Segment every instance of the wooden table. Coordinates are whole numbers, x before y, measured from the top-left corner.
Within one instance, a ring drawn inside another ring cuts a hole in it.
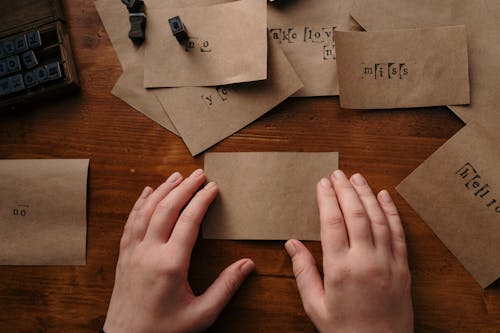
[[[88,213],[87,264],[81,267],[0,267],[0,332],[96,332],[103,324],[113,285],[119,241],[124,223],[135,199],[145,185],[157,185],[176,170],[186,174],[203,165],[203,155],[193,159],[181,140],[110,94],[111,89],[121,73],[121,67],[91,0],[65,0],[66,11],[82,88],[80,93],[50,104],[0,115],[0,159],[40,158],[90,158]],[[386,187],[395,198],[403,218],[408,240],[417,332],[500,332],[500,291],[497,283],[486,290],[481,289],[456,259],[393,188],[464,125],[446,108],[407,110],[365,111],[341,110],[337,97],[316,98],[289,99],[257,121],[214,147],[210,151],[226,152],[231,151],[336,151],[340,153],[340,167],[348,173],[363,172],[376,191]],[[252,257],[257,265],[257,270],[244,285],[210,331],[215,332],[315,332],[314,328],[304,313],[292,273],[291,264],[281,241],[215,241],[199,240],[193,255],[190,279],[195,291],[202,292],[224,267],[241,257]],[[318,242],[307,242],[317,261],[321,263],[321,248]]]

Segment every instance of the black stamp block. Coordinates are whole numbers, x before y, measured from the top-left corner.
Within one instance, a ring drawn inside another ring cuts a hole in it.
[[[3,47],[4,53],[6,56],[15,54],[15,41],[12,39],[8,39],[3,41]]]
[[[5,61],[7,65],[7,69],[9,73],[19,71],[21,70],[21,66],[20,61],[18,56],[16,55],[17,56],[12,56],[10,57],[5,59]]]
[[[129,37],[135,45],[140,45],[144,42],[145,38],[145,34],[146,22],[147,21],[146,16],[144,13],[132,13],[129,17],[130,22],[131,26],[129,33]]]
[[[20,53],[28,50],[29,48],[27,40],[25,35],[20,35],[15,37],[15,47],[16,53]]]
[[[25,85],[23,79],[23,75],[21,74],[17,74],[15,75],[14,75],[9,78],[10,82],[11,92],[17,92],[25,89]]]
[[[176,17],[173,17],[168,20],[170,28],[173,34],[179,42],[183,42],[188,40],[189,38],[184,26],[179,16],[174,16]]]
[[[10,94],[10,81],[8,77],[7,78],[1,79],[0,80],[0,96],[2,96]]]
[[[32,31],[27,33],[27,39],[29,47],[33,49],[36,48],[40,47],[42,44],[41,38],[40,31],[36,30],[38,31]]]
[[[129,13],[134,13],[143,12],[144,10],[144,2],[141,0],[121,0],[124,5],[126,5],[126,6],[129,11]]]
[[[26,85],[27,88],[30,88],[36,86],[38,83],[36,76],[34,72],[35,71],[29,71],[24,74],[24,81]]]
[[[30,69],[38,65],[38,61],[36,57],[34,52],[31,49],[30,51],[26,52],[21,55],[21,58],[25,67],[28,69]]]
[[[45,66],[48,74],[48,79],[51,80],[56,80],[62,78],[62,74],[59,62],[54,62],[56,63],[51,63]]]
[[[48,73],[46,68],[44,67],[46,66],[39,66],[41,67],[37,67],[34,71],[36,76],[37,81],[41,83],[42,82],[48,81]]]

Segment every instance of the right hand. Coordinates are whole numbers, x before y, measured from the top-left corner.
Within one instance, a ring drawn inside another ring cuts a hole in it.
[[[292,259],[294,273],[306,313],[321,333],[348,333],[352,332],[389,333],[413,333],[413,317],[410,276],[407,259],[407,252],[404,233],[397,209],[388,192],[384,190],[376,197],[364,178],[358,173],[349,180],[342,171],[336,170],[330,179],[324,178],[318,183],[317,190],[321,227],[321,239],[323,255],[324,282],[322,281],[312,255],[302,243],[292,239],[285,244],[286,249]]]

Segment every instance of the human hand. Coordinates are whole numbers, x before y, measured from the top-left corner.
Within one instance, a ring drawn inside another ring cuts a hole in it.
[[[175,333],[198,332],[208,328],[215,320],[226,304],[256,265],[249,259],[239,260],[225,269],[214,283],[200,296],[195,296],[187,280],[192,249],[197,239],[200,224],[210,204],[217,196],[217,187],[215,183],[208,183],[203,189],[199,189],[205,181],[205,176],[202,170],[196,170],[184,181],[179,173],[174,173],[154,191],[150,187],[146,187],[136,203],[126,223],[120,245],[120,253],[116,270],[115,283],[104,328],[105,333],[148,332]]]
[[[363,177],[357,174],[348,179],[342,171],[336,170],[330,179],[323,178],[317,185],[317,193],[320,215],[323,258],[324,282],[320,278],[313,256],[302,243],[296,240],[290,240],[284,245],[292,260],[294,273],[305,311],[320,332],[325,333],[343,332],[400,333],[413,332],[413,317],[410,276],[407,259],[407,252],[404,233],[397,209],[388,192],[384,190],[376,197]]]

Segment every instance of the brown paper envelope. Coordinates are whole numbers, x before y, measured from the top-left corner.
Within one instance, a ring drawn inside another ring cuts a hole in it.
[[[340,27],[350,29],[349,22],[352,0],[317,0],[313,1],[307,0],[296,0],[292,1],[268,3],[268,28],[271,38],[279,43],[282,49],[304,84],[304,88],[298,91],[293,97],[317,96],[338,95],[338,87],[334,36],[333,29]]]
[[[209,6],[178,8],[149,8],[146,34],[145,51],[144,84],[146,88],[165,87],[211,86],[254,81],[266,79],[267,73],[267,63],[266,0],[241,0],[234,2]],[[175,16],[179,16],[185,26],[189,39],[187,43],[180,43],[171,32],[168,23],[168,19]]]
[[[278,45],[270,42],[269,49],[269,74],[267,80],[215,88],[203,87],[194,87],[159,89],[155,89],[155,93],[177,128],[181,136],[192,155],[196,155],[241,129],[273,108],[302,87],[302,83],[289,63]]]
[[[500,151],[497,140],[483,127],[470,123],[438,150],[402,182],[396,189],[409,203],[478,282],[484,288],[496,280],[500,275]]]
[[[359,109],[402,108],[457,104],[469,104],[469,87],[467,45],[465,26],[423,29],[396,30],[372,32],[336,32],[337,59],[341,106],[345,108]]]
[[[170,131],[178,136],[177,131],[153,93],[144,89],[143,85],[144,75],[143,63],[144,53],[142,48],[136,48],[128,37],[128,32],[130,29],[129,15],[127,9],[120,1],[110,0],[96,0],[95,5],[119,59],[124,73],[115,86],[112,91],[114,95],[123,100],[128,104]]]
[[[500,133],[500,96],[498,92],[500,88],[500,63],[497,58],[500,53],[500,32],[498,25],[500,14],[500,3],[496,0],[473,1],[463,0],[445,0],[441,1],[427,0],[356,0],[356,5],[351,13],[355,20],[368,31],[385,29],[420,28],[448,25],[465,25],[468,37],[471,102],[470,106],[449,106],[460,118],[466,122],[473,120],[491,129],[494,134]]]
[[[0,178],[2,182],[0,189],[0,265],[84,265],[86,258],[86,201],[87,179],[89,160],[0,160]]]
[[[319,180],[338,168],[338,153],[255,152],[257,153],[206,153],[205,158],[205,170],[208,181],[216,182],[219,189],[219,195],[209,209],[203,227],[203,237],[211,239],[241,239],[284,240],[292,238],[307,240],[320,240],[320,226],[316,195],[316,185]]]

